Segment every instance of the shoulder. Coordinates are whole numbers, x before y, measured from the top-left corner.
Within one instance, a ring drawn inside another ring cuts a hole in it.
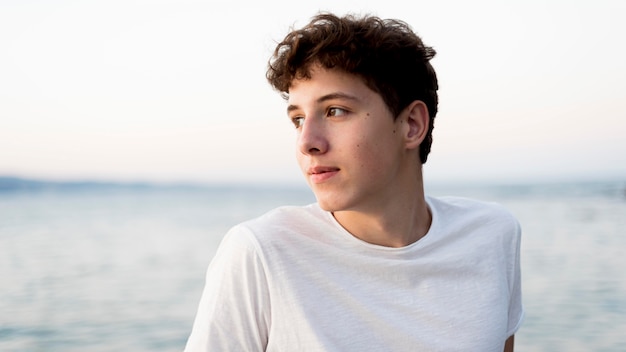
[[[327,243],[333,239],[341,236],[333,236],[337,230],[333,230],[332,216],[314,204],[305,206],[289,206],[276,208],[256,218],[238,224],[229,230],[219,247],[218,254],[223,253],[223,257],[229,257],[228,261],[238,263],[251,260],[257,262],[269,272],[280,271],[314,252],[318,253],[328,248]]]
[[[432,213],[433,219],[437,229],[445,233],[455,233],[464,236],[470,234],[474,238],[481,237],[479,238],[490,239],[499,238],[504,241],[514,245],[519,242],[519,238],[521,235],[521,228],[519,223],[515,216],[506,208],[498,203],[460,197],[427,197],[427,201]]]
[[[321,217],[323,212],[314,204],[306,206],[287,206],[276,208],[258,217],[243,222],[231,227],[222,239],[212,263],[221,263],[226,266],[239,267],[255,262],[264,267],[268,257],[280,252],[281,243],[288,243],[298,233],[297,228],[303,223],[303,219],[310,219],[304,221],[310,223],[316,218]]]
[[[240,223],[237,227],[246,229],[255,233],[263,233],[269,230],[273,231],[280,230],[285,230],[300,226],[299,224],[318,223],[326,220],[326,213],[315,203],[304,206],[284,206],[276,208],[256,218]]]
[[[508,278],[512,277],[519,266],[519,256],[521,237],[521,227],[515,216],[506,208],[498,203],[458,197],[442,197],[438,198],[428,197],[427,200],[433,216],[433,224],[431,228],[433,233],[432,242],[440,245],[450,251],[456,251],[458,258],[471,258],[472,265],[476,265],[477,261],[488,263],[490,268],[500,268],[506,271]]]
[[[257,247],[267,245],[277,241],[282,242],[289,238],[293,238],[297,234],[305,234],[313,230],[322,228],[330,225],[328,214],[324,211],[315,203],[303,206],[284,206],[273,209],[258,217],[246,221],[236,225],[229,231],[226,237],[236,237],[241,241],[245,241],[250,243]]]
[[[432,211],[443,217],[446,221],[455,220],[466,220],[483,221],[485,220],[506,222],[514,225],[518,224],[517,220],[513,214],[504,206],[496,202],[490,202],[474,199],[459,197],[445,196],[447,197],[426,197],[428,204]]]
[[[500,204],[496,202],[492,202],[469,198],[464,197],[450,196],[435,197],[427,196],[426,198],[429,205],[433,206],[433,205],[443,209],[447,209],[467,211],[469,210],[476,211],[500,211],[507,212],[505,208]]]

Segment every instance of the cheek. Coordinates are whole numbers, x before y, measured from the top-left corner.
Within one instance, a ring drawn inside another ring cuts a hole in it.
[[[394,169],[398,160],[399,150],[397,141],[393,138],[385,138],[378,134],[377,136],[373,136],[369,141],[361,141],[356,149],[357,156],[355,156],[355,160],[360,160],[362,169],[373,177],[380,177],[382,173],[387,173]]]
[[[306,169],[305,163],[305,159],[303,154],[296,148],[295,153],[295,157],[298,164],[302,172],[305,172],[305,167]]]
[[[356,166],[367,174],[371,174],[372,177],[386,167],[387,159],[388,156],[383,142],[382,143],[374,137],[372,138],[363,138],[354,141],[352,152],[350,156],[353,161],[358,164]]]

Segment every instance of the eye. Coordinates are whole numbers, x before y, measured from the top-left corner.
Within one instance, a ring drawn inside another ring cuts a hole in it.
[[[327,112],[327,116],[343,116],[347,114],[347,110],[341,108],[335,107],[330,107]]]
[[[301,128],[304,122],[304,117],[302,116],[295,116],[291,118],[292,123],[294,124],[295,128]]]

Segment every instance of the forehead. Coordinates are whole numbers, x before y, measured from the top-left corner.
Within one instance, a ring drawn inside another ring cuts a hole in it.
[[[366,101],[372,98],[372,95],[379,95],[369,88],[361,77],[338,69],[328,69],[317,65],[310,68],[308,77],[301,77],[293,80],[288,92],[288,102],[291,104],[298,104],[315,101],[320,97],[325,96],[330,94],[352,96],[358,100]]]

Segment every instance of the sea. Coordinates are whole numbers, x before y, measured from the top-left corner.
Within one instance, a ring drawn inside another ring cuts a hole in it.
[[[137,352],[182,351],[191,329],[204,282],[205,271],[223,235],[232,226],[281,205],[304,205],[315,201],[308,188],[299,186],[110,184],[106,183],[49,183],[0,178],[0,351],[133,351]],[[522,259],[524,323],[516,335],[516,351],[528,352],[581,351],[626,351],[626,184],[625,180],[505,183],[443,183],[427,187],[427,193],[434,196],[457,195],[502,203],[517,217],[523,228]]]

